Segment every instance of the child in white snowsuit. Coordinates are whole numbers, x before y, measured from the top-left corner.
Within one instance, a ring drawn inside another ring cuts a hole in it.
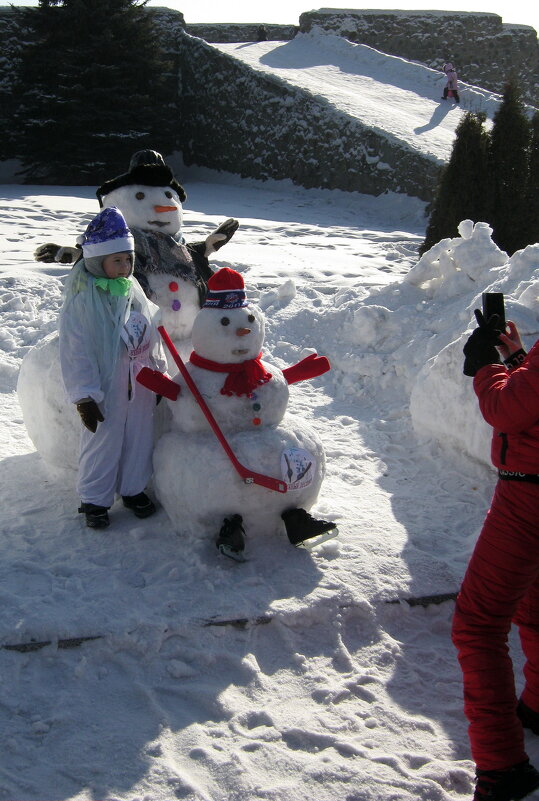
[[[163,369],[157,333],[152,325],[150,305],[138,283],[133,277],[134,240],[120,211],[114,207],[104,209],[89,225],[81,241],[83,257],[73,268],[66,282],[64,303],[60,315],[60,360],[63,380],[69,400],[76,405],[82,421],[77,489],[81,500],[80,512],[84,513],[88,527],[101,528],[110,525],[107,510],[114,504],[115,492],[122,496],[124,505],[142,519],[155,512],[155,506],[144,492],[152,471],[154,394],[134,380],[143,365]]]
[[[447,100],[449,91],[451,91],[456,103],[460,102],[458,91],[458,85],[457,74],[452,64],[450,63],[443,64],[443,70],[447,77],[447,83],[443,91],[443,95],[442,99]]]

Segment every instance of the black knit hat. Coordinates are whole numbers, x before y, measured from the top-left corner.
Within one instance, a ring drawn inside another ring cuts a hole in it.
[[[160,186],[167,186],[176,191],[182,203],[186,200],[185,190],[174,177],[171,169],[165,163],[161,155],[155,151],[149,150],[136,152],[131,159],[128,172],[107,181],[95,191],[101,208],[103,204],[103,197],[116,189],[124,186],[136,184],[155,187]]]

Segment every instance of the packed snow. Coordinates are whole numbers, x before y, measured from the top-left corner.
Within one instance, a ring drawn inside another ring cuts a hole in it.
[[[474,324],[473,312],[485,290],[505,292],[508,318],[517,322],[528,348],[539,336],[539,244],[508,257],[493,244],[488,226],[463,221],[457,238],[442,241],[419,260],[417,252],[425,230],[424,203],[401,195],[366,196],[335,191],[301,189],[286,181],[261,183],[179,166],[175,172],[187,189],[183,227],[187,242],[203,239],[227,217],[237,217],[241,226],[231,241],[210,259],[214,268],[229,266],[242,274],[249,298],[265,315],[264,361],[283,369],[314,350],[330,359],[332,371],[290,387],[289,411],[318,433],[326,454],[326,474],[313,513],[338,524],[339,536],[310,552],[290,547],[284,534],[259,536],[249,528],[245,563],[239,564],[218,554],[210,528],[188,537],[161,509],[151,519],[139,521],[118,503],[110,511],[111,527],[102,533],[87,529],[77,510],[74,467],[53,467],[33,446],[18,402],[17,386],[22,360],[55,331],[67,266],[34,262],[33,251],[44,242],[72,244],[98,210],[94,187],[1,186],[0,258],[0,449],[1,725],[0,798],[6,801],[307,801],[464,801],[472,796],[473,774],[462,707],[460,674],[450,636],[453,601],[411,605],[409,600],[456,593],[497,479],[489,463],[489,429],[479,416],[470,379],[462,375],[462,347]],[[526,735],[531,760],[539,764],[539,744]],[[39,411],[45,385],[34,379],[35,408]],[[512,639],[516,667],[523,665],[517,641]],[[204,505],[206,486],[201,485],[198,503]]]
[[[161,799],[362,799],[456,799],[469,797],[473,773],[462,712],[459,671],[449,636],[453,602],[411,608],[404,599],[456,591],[496,480],[488,461],[488,430],[478,417],[470,380],[461,375],[461,348],[482,291],[501,289],[529,347],[539,333],[536,311],[539,245],[506,258],[492,243],[487,226],[463,223],[459,238],[444,241],[417,260],[424,223],[422,203],[392,195],[376,198],[186,171],[185,236],[203,238],[226,216],[237,216],[242,227],[212,263],[237,269],[266,317],[265,361],[284,367],[310,348],[330,357],[331,372],[290,388],[291,410],[318,431],[326,449],[327,473],[315,512],[339,523],[339,537],[310,552],[290,548],[284,537],[247,539],[249,561],[240,565],[217,554],[212,531],[190,541],[175,530],[162,509],[151,519],[139,522],[118,504],[111,510],[112,526],[103,534],[86,529],[77,510],[73,470],[50,470],[28,439],[15,390],[21,361],[55,326],[67,266],[34,263],[34,247],[47,241],[72,242],[98,209],[91,189],[2,186],[1,344],[2,596],[2,768],[0,797],[15,801]],[[41,650],[22,652],[4,646],[51,641]]]

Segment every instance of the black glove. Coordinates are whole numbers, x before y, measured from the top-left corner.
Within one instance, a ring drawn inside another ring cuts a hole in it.
[[[53,243],[47,243],[40,246],[35,250],[34,255],[34,259],[41,262],[48,263],[55,263],[55,258],[59,251],[61,246],[57,245]]]
[[[213,233],[215,234],[224,235],[224,238],[217,242],[213,243],[213,247],[216,252],[219,249],[229,241],[237,230],[239,226],[239,221],[235,219],[230,218],[220,225],[218,227]]]
[[[492,315],[486,322],[480,310],[476,309],[474,313],[476,317],[479,327],[475,329],[464,346],[463,351],[465,358],[463,369],[464,374],[471,377],[475,375],[480,368],[489,364],[498,364],[502,362],[495,346],[499,343],[499,336],[502,332],[500,324],[500,319],[498,315]]]
[[[103,422],[104,418],[97,404],[93,399],[79,401],[76,405],[77,410],[85,427],[93,433],[96,432],[98,422]]]
[[[60,246],[53,243],[47,243],[40,246],[35,250],[34,255],[35,260],[46,263],[51,263],[70,264],[78,260],[82,254],[80,247]]]

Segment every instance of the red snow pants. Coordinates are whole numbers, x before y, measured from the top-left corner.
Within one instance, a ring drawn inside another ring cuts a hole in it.
[[[512,621],[518,626],[521,643],[526,659],[524,670],[525,685],[521,698],[530,708],[539,713],[539,485],[522,482],[499,480],[479,538],[467,569],[456,603],[452,635],[463,674],[464,692],[464,710],[469,722],[469,734],[472,756],[478,768],[484,770],[505,769],[526,759],[523,729],[516,715],[517,702],[513,669],[508,647],[508,635]]]

